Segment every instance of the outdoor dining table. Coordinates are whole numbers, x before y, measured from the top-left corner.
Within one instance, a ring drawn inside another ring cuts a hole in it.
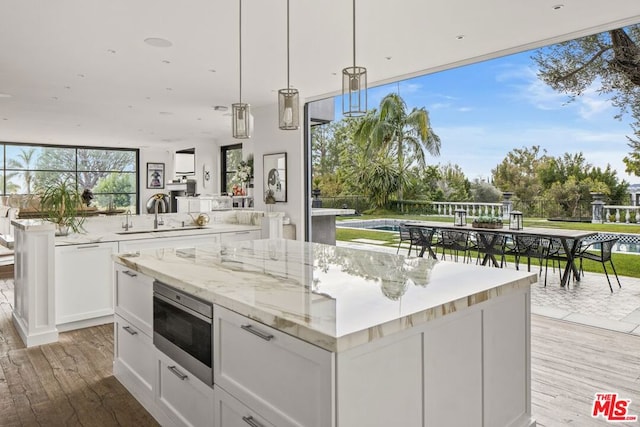
[[[490,229],[480,228],[474,228],[470,225],[462,226],[456,226],[452,223],[432,221],[417,221],[404,223],[406,226],[431,228],[435,230],[451,230],[476,232],[486,246],[491,248],[496,239],[489,236],[492,232],[494,236],[501,235],[513,236],[518,235],[534,236],[538,238],[557,239],[561,244],[564,251],[566,263],[564,270],[561,276],[560,286],[564,287],[568,282],[572,272],[576,281],[580,281],[580,275],[577,267],[574,262],[582,241],[598,234],[597,232],[581,230],[527,227],[519,230],[515,230],[507,228]],[[495,266],[499,266],[494,253],[485,253],[485,255],[482,262],[484,266],[490,260]]]

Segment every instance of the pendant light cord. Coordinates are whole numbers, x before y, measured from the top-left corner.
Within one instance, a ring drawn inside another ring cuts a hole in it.
[[[242,0],[239,0],[239,103],[242,103]]]
[[[353,64],[355,70],[356,64],[356,2],[357,1],[353,0]]]
[[[287,90],[291,89],[290,88],[290,35],[289,28],[290,24],[289,9],[289,0],[287,0]]]

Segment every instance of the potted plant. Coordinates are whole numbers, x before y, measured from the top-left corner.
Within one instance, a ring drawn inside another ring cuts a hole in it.
[[[56,224],[56,235],[67,235],[70,229],[75,232],[79,231],[85,219],[83,210],[81,209],[82,197],[76,189],[66,180],[57,183],[53,183],[45,188],[40,197],[40,210],[44,219]]]
[[[473,220],[472,227],[477,228],[496,229],[503,228],[502,218],[495,216],[485,215],[481,215]]]

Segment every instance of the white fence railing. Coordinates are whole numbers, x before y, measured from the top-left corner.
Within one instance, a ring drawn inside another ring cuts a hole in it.
[[[503,217],[504,211],[503,203],[490,203],[468,202],[430,202],[436,209],[437,215],[448,216],[454,216],[455,210],[460,209],[465,210],[468,217],[488,216]]]
[[[603,206],[605,214],[605,222],[626,223],[630,223],[634,222],[640,225],[640,206],[626,206],[606,205]],[[633,218],[631,217],[633,212]]]

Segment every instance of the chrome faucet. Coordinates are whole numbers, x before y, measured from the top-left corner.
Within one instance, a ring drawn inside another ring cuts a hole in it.
[[[154,229],[158,229],[158,225],[163,225],[164,223],[162,219],[162,217],[161,216],[159,221],[158,216],[158,207],[162,200],[161,198],[156,198],[154,201],[154,215],[155,213],[154,220]]]
[[[124,231],[128,231],[133,225],[131,219],[132,214],[130,210],[128,209],[125,213],[125,223],[121,226],[126,230]]]

